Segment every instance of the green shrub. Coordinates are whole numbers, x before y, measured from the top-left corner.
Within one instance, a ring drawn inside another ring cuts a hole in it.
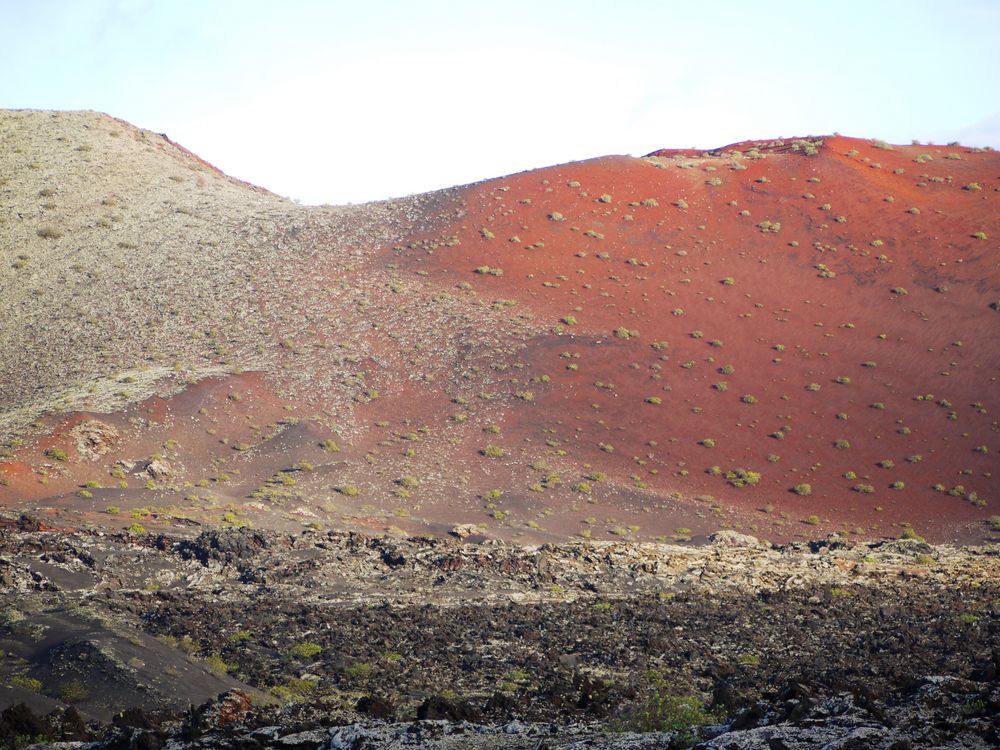
[[[290,655],[299,659],[308,659],[320,654],[323,650],[322,646],[315,643],[306,641],[294,645],[289,651]]]
[[[288,678],[284,685],[274,686],[268,689],[269,693],[283,702],[292,702],[305,699],[315,692],[316,687],[316,683],[311,680],[296,678]]]
[[[359,662],[348,666],[345,670],[345,675],[355,682],[361,682],[366,680],[371,676],[373,669],[371,664],[363,662]]]
[[[738,488],[746,486],[753,486],[757,485],[761,478],[760,472],[739,468],[725,472],[725,476],[729,484]]]
[[[718,722],[724,718],[724,712],[719,708],[709,708],[699,697],[691,695],[676,695],[669,693],[663,679],[659,677],[654,684],[645,702],[633,709],[629,714],[629,727],[638,731],[681,732],[697,727]]]
[[[77,703],[85,701],[89,696],[89,692],[79,679],[74,679],[70,681],[62,684],[59,688],[59,695],[62,701],[69,703]]]
[[[925,540],[921,535],[917,534],[912,527],[906,527],[903,532],[899,536],[899,538],[905,540],[912,540],[920,542],[924,542]]]
[[[35,693],[39,693],[42,691],[43,685],[41,681],[37,679],[28,677],[21,675],[16,675],[11,680],[12,684],[18,686]]]

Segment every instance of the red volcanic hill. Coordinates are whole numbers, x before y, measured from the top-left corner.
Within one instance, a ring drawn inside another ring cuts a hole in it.
[[[354,207],[302,207],[232,181],[161,137],[97,114],[7,113],[0,120],[22,151],[4,165],[0,300],[0,434],[7,446],[0,461],[0,507],[43,514],[52,525],[85,523],[150,529],[207,524],[306,525],[442,533],[462,523],[487,536],[553,539],[570,536],[684,539],[728,526],[776,540],[832,533],[870,537],[918,533],[941,542],[997,536],[1000,325],[1000,158],[992,151],[954,146],[900,146],[847,138],[742,143],[712,152],[658,151],[644,158],[608,157],[543,169],[413,198]]]

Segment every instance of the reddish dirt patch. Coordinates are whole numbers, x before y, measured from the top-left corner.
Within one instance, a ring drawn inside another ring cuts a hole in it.
[[[888,151],[865,141],[834,137],[811,156],[786,146],[761,147],[756,159],[657,151],[661,163],[613,157],[516,175],[468,189],[468,215],[439,234],[457,236],[462,244],[430,253],[415,248],[396,253],[406,266],[445,283],[469,283],[484,300],[512,300],[514,313],[529,314],[551,329],[526,342],[519,379],[544,378],[531,402],[511,401],[504,419],[507,443],[555,441],[576,461],[657,494],[712,495],[720,504],[746,510],[769,508],[756,524],[774,536],[843,527],[894,536],[905,522],[948,538],[982,522],[995,489],[998,388],[997,312],[989,307],[1000,295],[1000,272],[996,261],[998,156],[956,148],[895,147]],[[734,487],[725,475],[740,468],[760,473],[756,486]]]

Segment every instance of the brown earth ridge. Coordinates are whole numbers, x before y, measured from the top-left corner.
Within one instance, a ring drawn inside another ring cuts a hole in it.
[[[927,145],[900,146],[842,137],[743,143],[712,151],[664,150],[642,158],[612,156],[547,168],[410,198],[346,207],[304,207],[227,177],[164,137],[97,113],[3,111],[0,125],[0,507],[49,513],[52,526],[254,525],[289,529],[304,525],[439,534],[458,524],[476,524],[486,536],[522,540],[691,538],[730,526],[780,541],[836,533],[864,538],[897,536],[908,529],[935,541],[983,540],[994,533],[998,433],[1000,158],[991,150]]]

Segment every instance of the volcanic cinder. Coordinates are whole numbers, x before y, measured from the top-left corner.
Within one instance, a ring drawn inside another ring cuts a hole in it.
[[[345,207],[304,207],[228,177],[166,138],[101,114],[5,110],[0,118],[0,508],[32,511],[51,526],[155,530],[203,525],[337,528],[441,535],[461,523],[468,534],[525,541],[559,541],[570,537],[692,540],[724,527],[779,540],[837,534],[867,538],[921,535],[933,541],[973,541],[996,535],[1000,342],[1000,159],[994,151],[957,146],[897,145],[843,137],[740,143],[713,151],[663,150],[642,158],[611,156],[536,170],[411,198]]]

